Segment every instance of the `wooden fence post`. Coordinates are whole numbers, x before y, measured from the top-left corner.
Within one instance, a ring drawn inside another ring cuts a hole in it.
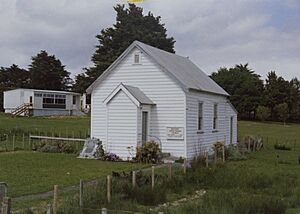
[[[106,208],[102,208],[101,210],[101,214],[107,214],[108,213]]]
[[[152,189],[154,189],[155,181],[155,166],[152,166],[152,170],[151,177],[152,182],[151,183]]]
[[[79,206],[82,207],[83,207],[83,180],[80,179],[79,194]]]
[[[186,174],[186,170],[187,160],[185,159],[184,158],[183,169],[184,174]]]
[[[46,214],[53,214],[53,209],[51,204],[49,204],[48,203],[47,208]]]
[[[3,200],[1,213],[6,214],[11,214],[11,198],[8,197],[4,197]]]
[[[30,132],[28,136],[29,146],[29,150],[32,150],[31,140],[30,135],[31,135]]]
[[[206,167],[208,167],[208,152],[206,152],[205,155]]]
[[[248,152],[251,152],[250,147],[250,138],[249,136],[248,143]]]
[[[107,200],[109,204],[111,201],[111,177],[109,174],[107,177]]]
[[[53,214],[57,214],[58,200],[58,186],[56,185],[54,185],[53,200]]]
[[[136,172],[134,171],[132,171],[132,184],[134,188],[136,185]]]

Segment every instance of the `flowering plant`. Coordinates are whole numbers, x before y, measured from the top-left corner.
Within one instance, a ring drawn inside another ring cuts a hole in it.
[[[110,161],[119,161],[120,160],[119,156],[114,153],[105,153],[104,158],[103,156],[103,160]]]

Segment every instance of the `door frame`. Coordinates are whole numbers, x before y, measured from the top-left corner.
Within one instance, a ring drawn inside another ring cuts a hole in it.
[[[147,105],[143,105],[145,106],[142,106],[140,113],[141,117],[140,115],[141,125],[141,144],[144,145],[148,140],[149,142],[150,130],[150,125],[151,111],[151,107]],[[147,114],[147,120],[146,139],[147,140],[143,141],[143,129],[144,131],[143,126],[144,122],[143,121],[143,113],[146,112]]]
[[[230,133],[230,137],[229,135],[230,139],[230,144],[233,144],[233,133],[234,129],[233,131],[234,120],[234,116],[230,116],[230,131],[229,129]]]

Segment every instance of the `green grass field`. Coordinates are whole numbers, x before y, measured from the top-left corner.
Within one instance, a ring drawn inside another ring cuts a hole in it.
[[[55,136],[56,137],[85,138],[89,137],[90,131],[90,117],[87,116],[83,117],[31,117],[12,117],[9,115],[0,112],[0,151],[12,151],[13,147],[17,150],[30,150],[29,139],[29,135]],[[14,138],[15,141],[14,144],[12,143]]]
[[[282,123],[267,123],[247,121],[239,121],[238,126],[238,137],[241,141],[246,135],[258,135],[264,138],[264,143],[265,141],[266,146],[271,146],[271,147],[276,143],[286,144],[290,146],[290,147],[294,147],[296,144],[296,146],[300,151],[300,124],[288,124],[284,126]]]
[[[288,124],[284,126],[280,123],[267,123],[244,121],[239,121],[238,128],[238,134],[240,142],[246,135],[258,135],[263,137],[264,141],[264,148],[260,151],[249,154],[247,160],[234,162],[226,162],[226,171],[222,172],[222,170],[213,176],[220,176],[221,183],[224,178],[224,186],[219,184],[200,187],[207,190],[207,199],[212,207],[214,203],[216,212],[227,204],[234,203],[243,197],[252,199],[256,197],[270,198],[271,197],[280,197],[288,206],[287,213],[300,213],[300,167],[298,160],[300,153],[300,124]],[[11,196],[17,196],[51,190],[54,184],[65,186],[78,183],[79,179],[91,179],[103,176],[108,174],[112,171],[125,170],[130,170],[144,166],[127,163],[116,163],[77,159],[74,155],[42,153],[34,152],[19,151],[19,152],[0,153],[0,181],[4,181],[8,182]],[[23,130],[49,133],[53,130],[70,135],[70,129],[77,133],[83,130],[88,130],[89,124],[89,117],[77,118],[13,118],[0,114],[0,130],[7,132],[13,130],[21,132]],[[178,208],[167,210],[170,213],[186,213],[186,209],[192,212],[194,208],[211,210],[211,207],[198,207],[201,202],[189,202],[186,206],[182,206]],[[274,143],[285,144],[291,148],[291,151],[274,150]],[[178,194],[170,193],[168,199],[176,198],[180,198],[182,193]],[[231,177],[240,189],[232,188]],[[228,211],[222,213],[231,213],[233,208],[226,205]],[[249,189],[246,184],[241,184],[243,179],[250,183]],[[26,203],[19,206],[26,206]],[[231,201],[227,200],[232,197]]]
[[[9,133],[15,130],[16,131],[32,132],[33,133],[42,132],[49,133],[53,132],[57,133],[60,132],[63,134],[67,133],[72,133],[72,131],[76,132],[85,131],[89,130],[90,122],[90,117],[84,116],[86,117],[12,117],[9,115],[0,112],[0,132],[4,132]]]
[[[112,171],[129,171],[143,166],[142,165],[123,162],[107,162],[94,160],[80,159],[76,158],[76,156],[71,154],[46,153],[32,152],[10,152],[8,153],[0,153],[0,181],[4,181],[8,183],[9,189],[9,193],[12,197],[48,191],[52,190],[53,185],[66,186],[76,184],[78,184],[80,179],[89,180],[105,176],[111,174]]]

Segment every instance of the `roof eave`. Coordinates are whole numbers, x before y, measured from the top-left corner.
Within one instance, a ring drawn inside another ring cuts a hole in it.
[[[189,91],[193,91],[205,93],[216,95],[228,97],[230,97],[230,96],[227,92],[223,93],[221,93],[209,91],[198,89],[192,88],[188,88]]]

